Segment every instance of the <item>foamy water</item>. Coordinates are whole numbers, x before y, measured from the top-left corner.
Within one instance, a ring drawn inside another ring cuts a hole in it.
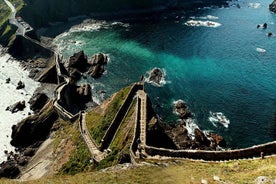
[[[0,127],[1,131],[0,138],[0,162],[6,160],[5,153],[4,155],[4,150],[12,151],[14,148],[10,144],[11,138],[11,134],[12,130],[11,129],[12,125],[17,123],[24,118],[27,117],[29,112],[31,112],[28,102],[36,88],[40,85],[28,77],[28,71],[22,69],[17,61],[13,60],[10,55],[6,54],[0,55],[0,84],[1,88],[0,93],[1,100],[0,101]],[[22,111],[13,114],[9,111],[5,111],[6,107],[15,103],[22,100],[26,100],[26,108]],[[20,90],[16,90],[17,84],[20,80],[25,83],[25,88]],[[12,79],[9,84],[6,84],[6,79],[8,78]],[[1,53],[1,47],[0,50]]]

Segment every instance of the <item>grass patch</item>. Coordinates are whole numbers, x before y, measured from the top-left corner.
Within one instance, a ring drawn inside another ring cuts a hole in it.
[[[135,123],[135,114],[136,100],[134,100],[131,105],[130,109],[127,114],[125,119],[124,119],[115,136],[115,137],[110,146],[111,152],[105,159],[101,161],[97,167],[97,169],[100,169],[112,166],[118,164],[122,158],[122,157],[127,156],[129,155],[130,147],[132,140],[133,140]]]
[[[92,137],[98,145],[99,144],[100,144],[103,137],[106,131],[110,125],[116,114],[120,108],[128,94],[131,88],[131,86],[127,86],[129,87],[124,88],[117,93],[115,95],[112,99],[108,105],[108,107],[102,112],[101,113],[99,109],[102,107],[98,107],[92,111],[88,113],[87,112],[86,118],[87,126]]]
[[[73,142],[73,150],[70,155],[68,162],[67,162],[62,166],[60,170],[60,174],[66,174],[73,175],[81,172],[85,172],[92,171],[92,166],[93,166],[90,162],[91,156],[89,151],[84,142],[78,129],[77,122],[74,123],[74,124],[60,120],[58,126],[60,126],[59,130],[57,131],[54,143],[54,149],[56,150],[61,141],[61,140],[70,138],[69,139]]]
[[[220,183],[213,180],[214,175],[218,176],[223,181],[230,184],[249,183],[255,183],[254,180],[260,176],[266,176],[272,179],[276,180],[276,171],[275,167],[276,163],[276,157],[259,160],[249,160],[233,161],[222,163],[206,163],[200,162],[171,160],[165,161],[152,161],[150,166],[146,165],[127,169],[120,169],[101,172],[82,173],[74,176],[56,176],[51,178],[47,178],[26,182],[22,182],[28,184],[34,184],[38,183],[45,184],[53,183],[57,184],[70,183],[79,183],[83,184],[90,183],[149,183],[153,184],[168,183],[180,184],[187,183],[196,184],[201,183],[201,179],[205,179],[210,183]],[[0,180],[0,183],[7,184],[17,183],[15,181],[7,180]]]

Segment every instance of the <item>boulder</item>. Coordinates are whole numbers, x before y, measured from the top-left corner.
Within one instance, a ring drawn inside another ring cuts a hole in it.
[[[77,94],[80,102],[81,101],[87,102],[91,100],[91,94],[92,96],[91,87],[89,84],[83,84],[83,85],[77,88]]]
[[[90,75],[94,78],[98,78],[103,74],[105,70],[104,69],[104,65],[106,65],[108,60],[108,58],[105,54],[101,53],[96,53],[98,54],[94,54],[89,62],[90,66],[88,73]]]
[[[16,147],[20,148],[24,148],[34,144],[34,143],[45,140],[48,136],[52,127],[53,123],[58,119],[58,115],[55,111],[53,107],[52,103],[48,103],[40,112],[40,113],[30,116],[20,122],[16,125],[12,126],[11,144]]]
[[[201,144],[201,145],[206,146],[210,146],[211,141],[207,139],[207,137],[205,135],[200,129],[196,128],[194,132],[195,136],[195,140]]]
[[[47,95],[43,93],[35,93],[31,98],[28,103],[30,104],[30,109],[34,111],[35,112],[40,111],[45,105],[49,99]]]
[[[25,88],[25,84],[20,80],[18,83],[16,88],[17,90]]]
[[[75,68],[79,70],[81,72],[87,71],[86,70],[88,66],[87,60],[87,56],[84,54],[83,50],[77,53],[73,53],[75,54],[69,58],[69,67],[71,68]]]
[[[18,101],[20,102],[16,102],[16,103],[12,105],[7,107],[6,109],[7,111],[11,111],[12,113],[16,113],[16,112],[24,110],[25,106],[26,108],[25,101]]]
[[[183,100],[179,100],[175,102],[174,107],[174,112],[182,119],[186,119],[190,117],[191,117],[192,114],[191,113],[186,105],[186,104]]]
[[[9,84],[11,80],[10,78],[7,78],[6,81],[7,84]]]
[[[161,81],[164,76],[163,72],[162,70],[158,68],[154,68],[154,69],[150,71],[149,81],[152,82],[157,85],[161,85]]]
[[[269,6],[269,10],[275,13],[276,13],[276,0],[274,0]]]
[[[18,168],[17,162],[13,161],[6,161],[8,162],[1,163],[0,168],[0,178],[3,177],[13,179],[17,177],[20,173],[19,166]]]
[[[223,137],[214,133],[211,133],[210,136],[213,140],[216,146],[217,146],[217,145],[221,147],[225,147],[226,146],[226,142]]]

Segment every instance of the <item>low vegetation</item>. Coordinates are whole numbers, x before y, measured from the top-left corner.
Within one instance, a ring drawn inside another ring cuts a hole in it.
[[[64,174],[66,174],[73,175],[78,173],[92,171],[92,166],[94,166],[90,163],[91,157],[91,156],[87,147],[86,146],[85,142],[84,142],[78,129],[78,123],[76,122],[73,123],[67,122],[61,120],[57,123],[60,128],[59,129],[56,133],[54,145],[55,152],[62,140],[67,140],[67,142],[71,142],[73,143],[72,148],[72,150],[70,154],[69,159],[61,168],[59,173],[63,175]]]
[[[133,139],[134,134],[135,120],[135,115],[136,100],[134,100],[127,114],[125,119],[123,121],[116,134],[115,137],[110,146],[111,152],[105,159],[101,161],[97,167],[97,169],[100,169],[116,165],[123,162],[128,159],[130,152],[130,146]]]
[[[190,183],[198,184],[203,179],[208,181],[208,183],[222,183],[235,184],[254,183],[255,179],[260,176],[266,176],[271,179],[276,180],[276,157],[272,157],[270,158],[255,160],[246,160],[232,161],[220,163],[206,163],[198,161],[177,160],[159,161],[152,161],[151,164],[125,169],[111,169],[104,172],[100,171],[88,173],[81,173],[74,176],[55,176],[50,178],[46,178],[34,181],[24,182],[22,183],[31,184],[35,184],[37,183],[46,184],[83,183],[81,184],[90,183],[159,183],[173,183],[177,184]],[[18,183],[16,181],[4,180],[0,180],[1,183],[6,184]],[[220,182],[213,181],[215,176],[220,179]]]
[[[86,120],[88,128],[92,137],[96,142],[98,144],[100,144],[103,137],[106,131],[110,125],[116,114],[120,108],[129,92],[131,88],[131,86],[127,86],[129,87],[124,88],[117,93],[112,97],[110,98],[112,99],[108,105],[107,109],[102,110],[102,107],[98,107],[94,110],[88,113],[86,117]]]

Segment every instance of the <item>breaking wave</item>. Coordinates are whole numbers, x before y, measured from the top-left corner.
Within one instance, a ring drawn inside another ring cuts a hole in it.
[[[206,20],[208,21],[194,20],[190,20],[185,23],[184,24],[188,26],[197,27],[202,26],[206,27],[210,27],[215,28],[221,26],[221,24],[217,22]]]

